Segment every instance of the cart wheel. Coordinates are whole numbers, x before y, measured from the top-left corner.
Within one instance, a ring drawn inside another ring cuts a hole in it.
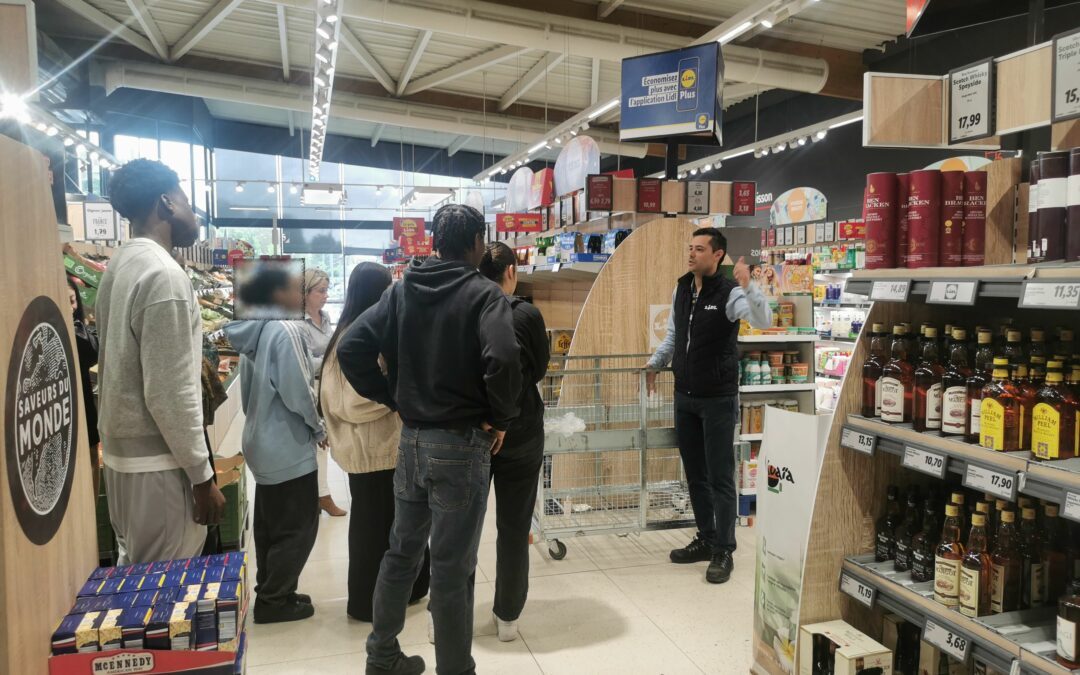
[[[549,543],[549,556],[554,560],[561,560],[565,558],[567,553],[567,548],[560,540],[554,540]]]

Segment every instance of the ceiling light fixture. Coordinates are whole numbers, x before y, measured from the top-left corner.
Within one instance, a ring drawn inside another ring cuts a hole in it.
[[[295,184],[291,184],[289,189],[289,193],[294,195],[298,193],[299,190],[297,185]]]
[[[245,187],[245,183],[243,182],[237,182],[234,188],[235,192],[240,193],[244,192]]]
[[[338,21],[338,15],[334,13],[329,13],[325,18],[327,22],[332,24]]]
[[[821,140],[825,138],[827,134],[827,130],[819,130],[814,136],[814,140],[815,142]]]
[[[325,40],[330,40],[332,37],[332,33],[329,26],[320,25],[316,27],[316,34]]]
[[[24,99],[20,96],[13,93],[0,94],[0,118],[10,118],[22,123],[28,122],[30,118],[30,113],[29,108]]]
[[[319,87],[325,87],[327,83],[325,79],[324,79],[319,75],[314,75],[313,80],[314,84]]]
[[[807,141],[806,137],[799,137],[797,141],[797,145],[799,146],[803,146],[805,145]]]
[[[547,145],[546,141],[542,141],[535,145],[527,151],[531,154],[538,151],[546,147]]]
[[[617,97],[609,101],[599,108],[595,110],[588,115],[588,119],[591,120],[603,114],[620,103],[620,98]]]
[[[723,45],[739,36],[752,28],[753,23],[749,21],[746,21],[721,36],[717,41]]]
[[[771,29],[773,27],[776,20],[776,15],[771,13],[763,17],[760,22],[761,26],[767,29]]]
[[[847,120],[835,123],[830,125],[828,129],[833,129],[841,127],[858,122],[862,122],[864,116],[860,115],[852,119]]]
[[[267,193],[272,194],[276,193],[276,188],[275,184],[271,183],[267,183]]]
[[[698,173],[698,169],[694,168],[690,170],[689,173],[692,176],[696,176]]]
[[[315,53],[315,58],[324,63],[330,63],[330,56],[326,54],[320,50]]]
[[[707,164],[702,167],[702,172],[708,172],[712,170],[712,164]]]

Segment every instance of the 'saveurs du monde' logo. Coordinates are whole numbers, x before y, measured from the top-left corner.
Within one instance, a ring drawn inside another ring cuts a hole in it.
[[[8,482],[19,523],[27,537],[36,544],[45,544],[53,537],[63,519],[71,489],[77,444],[78,406],[74,360],[66,320],[51,297],[39,296],[28,305],[15,332],[9,361],[5,407],[5,436]]]
[[[782,492],[784,482],[795,484],[793,476],[788,467],[778,467],[770,463],[768,466],[767,483],[769,491],[778,494]]]

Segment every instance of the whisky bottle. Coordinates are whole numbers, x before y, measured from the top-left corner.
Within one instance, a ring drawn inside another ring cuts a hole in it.
[[[959,507],[954,504],[947,504],[945,511],[945,517],[940,540],[935,555],[934,598],[936,602],[949,607],[955,607],[959,605],[961,563],[964,556],[964,547],[960,540],[960,530]]]
[[[880,400],[877,390],[877,385],[886,361],[886,337],[883,324],[876,323],[871,326],[869,354],[863,367],[863,381],[862,414],[866,418],[880,417]]]
[[[894,327],[890,359],[883,369],[879,385],[881,404],[881,420],[890,423],[904,423],[910,421],[912,416],[912,398],[914,390],[914,369],[908,358],[908,342],[902,326],[898,325]]]
[[[1038,389],[1032,385],[1028,376],[1028,367],[1023,364],[1019,364],[1014,367],[1013,380],[1017,387],[1017,396],[1020,402],[1020,415],[1021,416],[1019,450],[1031,450],[1032,413],[1037,397]]]
[[[904,343],[904,352],[907,357],[914,358],[917,348],[917,340],[910,322],[902,322],[899,324],[900,330],[899,339]],[[894,328],[894,341],[896,340],[895,327]]]
[[[1048,362],[1048,370],[1045,383],[1038,392],[1032,415],[1032,451],[1037,459],[1066,459],[1076,456],[1075,440],[1076,416],[1071,394],[1064,385],[1060,361]]]
[[[975,509],[968,509],[966,503],[966,495],[961,490],[951,493],[949,503],[955,504],[958,508],[958,516],[960,519],[960,532],[962,533],[968,530],[968,526],[970,515]]]
[[[994,354],[993,341],[993,334],[988,330],[980,330],[977,334],[977,346],[974,353],[974,367],[976,372],[981,372],[988,376],[991,374],[993,363]]]
[[[899,500],[899,489],[894,485],[889,485],[887,491],[887,503],[886,512],[877,522],[876,527],[875,550],[875,561],[883,562],[893,558],[895,551],[895,531],[901,522],[903,517]]]
[[[1047,359],[1042,357],[1037,357],[1033,356],[1030,360],[1029,379],[1030,383],[1038,389],[1045,383],[1046,369]]]
[[[1006,341],[1002,352],[1009,364],[1015,363],[1019,363],[1025,360],[1022,339],[1022,332],[1017,329],[1008,329]]]
[[[1066,526],[1068,533],[1066,552],[1067,559],[1066,563],[1070,581],[1080,579],[1080,523],[1072,522],[1068,522]]]
[[[942,432],[946,434],[962,435],[966,433],[968,412],[966,408],[967,394],[967,380],[972,375],[966,342],[966,331],[961,328],[953,328],[953,343],[950,351],[948,367],[942,377]]]
[[[1027,348],[1026,353],[1027,360],[1034,356],[1046,358],[1049,352],[1046,343],[1045,332],[1042,328],[1034,327],[1030,331],[1030,343]]]
[[[1042,559],[1042,548],[1041,539],[1036,519],[1036,508],[1023,508],[1020,532],[1020,554],[1023,567],[1021,581],[1021,608],[1026,609],[1046,605],[1045,590],[1045,578]]]
[[[1019,550],[1019,533],[1015,521],[1016,512],[1009,510],[1000,512],[1000,523],[991,556],[991,576],[990,609],[993,614],[1016,610],[1020,608],[1021,588],[1021,579],[1023,565]]]
[[[895,545],[894,564],[894,569],[899,572],[904,571],[910,571],[912,566],[912,541],[921,528],[921,499],[916,487],[911,485],[908,490],[904,518],[895,531],[894,538]]]
[[[966,431],[966,439],[969,443],[980,444],[981,422],[981,409],[982,389],[989,383],[993,364],[992,334],[988,332],[980,332],[978,336],[979,346],[975,356],[975,367],[967,382],[966,401],[968,420]]]
[[[1065,545],[1066,532],[1062,527],[1062,522],[1058,516],[1059,508],[1056,504],[1047,504],[1044,508],[1044,516],[1042,526],[1042,560],[1046,590],[1044,596],[1051,604],[1064,594],[1069,579],[1069,575]]]
[[[1056,353],[1073,354],[1075,350],[1074,339],[1074,333],[1073,329],[1061,327],[1058,332],[1058,337],[1053,350]]]
[[[941,337],[940,344],[940,353],[946,360],[948,357],[952,342],[952,334],[954,329],[954,325],[948,322],[945,326],[944,333]]]
[[[1080,624],[1080,581],[1073,581],[1070,585],[1069,593],[1059,599],[1056,626],[1056,650],[1057,662],[1069,670],[1080,668],[1080,637],[1078,637],[1078,624]]]
[[[994,359],[993,379],[981,390],[980,445],[991,450],[1009,452],[1019,450],[1019,433],[1021,421],[1020,402],[1017,393],[1017,388],[1009,378],[1008,362],[1006,358],[999,357]],[[1011,335],[1019,331],[1009,331]]]
[[[934,577],[935,556],[941,524],[937,516],[937,503],[932,497],[928,496],[924,504],[922,523],[920,530],[912,539],[911,546],[911,577],[913,581],[920,582],[932,581]]]
[[[972,526],[964,552],[960,572],[959,603],[960,613],[970,617],[976,617],[990,614],[990,593],[991,571],[990,556],[987,551],[986,530],[986,516],[982,513],[976,513],[972,518]]]
[[[925,333],[926,339],[924,343],[919,366],[914,372],[913,418],[913,429],[921,432],[929,430],[937,431],[941,429],[942,417],[942,380],[945,370],[938,355],[937,328],[928,326]]]

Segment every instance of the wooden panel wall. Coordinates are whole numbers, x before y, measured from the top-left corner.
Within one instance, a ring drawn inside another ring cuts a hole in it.
[[[986,167],[987,175],[987,198],[985,260],[987,265],[1013,263],[1015,243],[1016,186],[1019,185],[1022,161],[1019,157],[994,161]]]
[[[530,292],[534,303],[543,314],[547,328],[554,329],[572,330],[577,323],[583,307],[588,296],[591,284],[584,282],[569,282],[545,285],[533,285]]]
[[[27,13],[35,11],[32,4],[10,4],[0,1],[0,90],[10,91],[19,93],[28,92],[35,86],[37,78],[33,56],[33,36],[28,33],[28,26],[33,24],[33,16],[28,24]]]
[[[1051,150],[1065,150],[1080,146],[1080,119],[1075,119],[1053,124],[1051,128]]]
[[[944,102],[944,85],[941,78],[877,76],[873,73],[866,73],[866,98],[870,105],[865,107],[866,115],[864,126],[867,146],[881,145],[924,146],[940,145],[948,141],[943,136]]]
[[[997,75],[995,86],[997,129],[1008,130],[1048,124],[1050,119],[1051,85],[1051,46],[1048,44],[1040,48],[999,61],[996,65]]]

